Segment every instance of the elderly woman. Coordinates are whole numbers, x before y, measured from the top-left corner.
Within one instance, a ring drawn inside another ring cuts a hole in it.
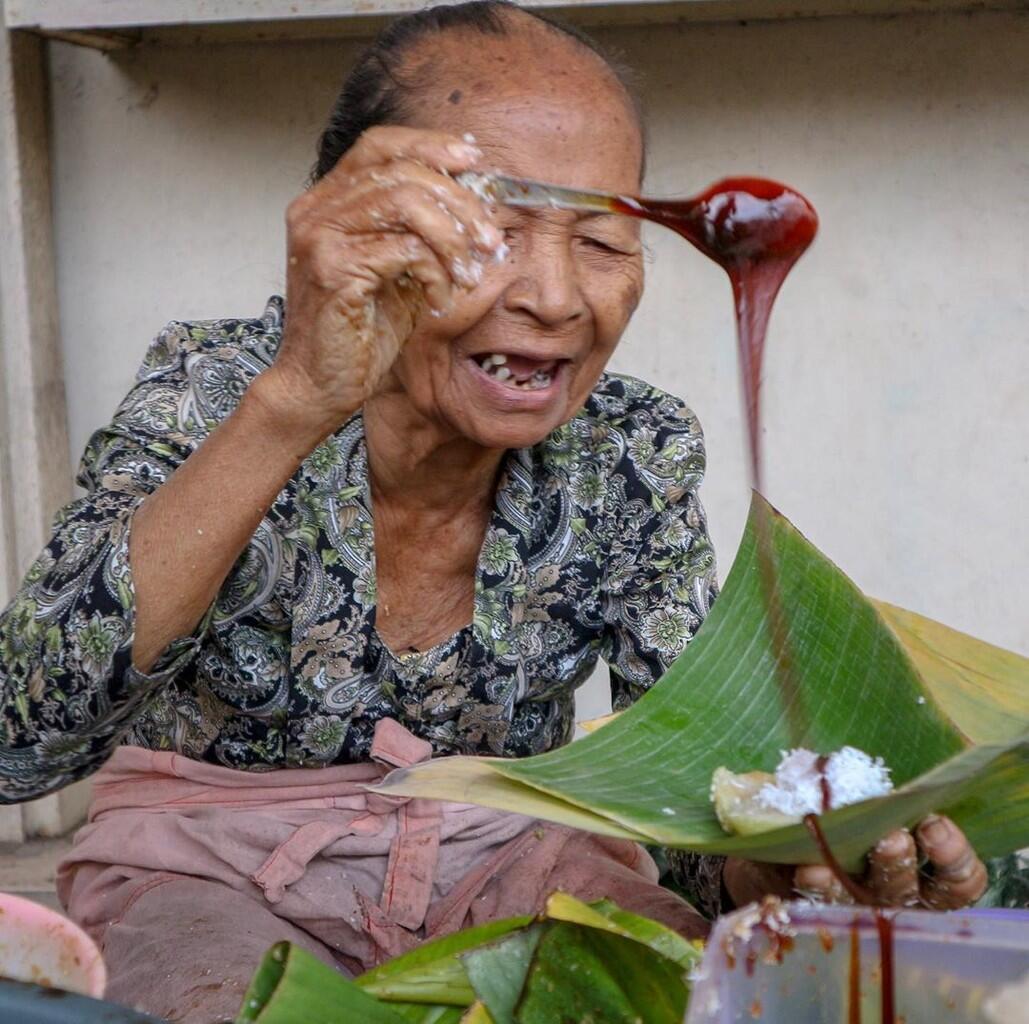
[[[582,35],[493,0],[401,17],[363,55],[346,82],[321,143],[314,185],[288,207],[287,302],[273,298],[260,319],[171,324],[156,340],[115,420],[91,439],[80,472],[87,496],[69,506],[0,625],[3,796],[28,799],[99,769],[90,819],[60,875],[61,898],[105,948],[113,997],[179,1020],[234,1014],[249,973],[268,944],[287,937],[341,968],[356,972],[427,937],[499,915],[535,910],[551,889],[613,899],[693,935],[705,931],[703,918],[657,882],[655,864],[640,847],[476,807],[420,801],[387,803],[362,789],[390,767],[452,752],[517,757],[548,751],[572,738],[573,695],[601,656],[610,666],[614,706],[626,706],[657,680],[699,627],[715,594],[715,563],[697,492],[705,465],[700,425],[681,401],[643,382],[602,372],[641,297],[644,270],[637,223],[620,217],[490,208],[454,176],[485,167],[580,187],[636,192],[643,163],[642,125],[621,76]],[[938,817],[918,833],[936,875],[923,883],[923,898],[958,906],[982,891],[984,869],[956,828]],[[691,877],[708,909],[794,886],[833,895],[824,871],[807,867],[798,879],[761,865],[704,861]],[[886,838],[870,856],[870,881],[889,903],[919,896],[915,839],[903,832]]]

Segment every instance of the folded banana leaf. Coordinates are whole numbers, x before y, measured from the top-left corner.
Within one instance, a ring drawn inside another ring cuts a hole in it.
[[[848,744],[885,760],[897,789],[885,796],[831,811],[820,818],[823,831],[841,863],[853,870],[871,845],[892,829],[911,825],[931,811],[949,814],[966,832],[982,856],[998,856],[1029,845],[1029,661],[896,607],[871,601],[783,516],[755,493],[744,538],[721,595],[690,645],[644,698],[583,739],[549,754],[518,760],[452,756],[391,773],[378,789],[384,793],[462,801],[528,814],[600,833],[705,853],[733,854],[780,863],[818,863],[820,852],[800,823],[747,837],[725,834],[709,802],[712,773],[721,765],[735,772],[774,771],[782,751],[798,745],[826,754]],[[769,602],[769,550],[781,622],[774,635]],[[792,686],[782,687],[779,659],[785,649],[790,657]]]
[[[607,900],[588,905],[556,892],[539,918],[517,917],[469,929],[425,944],[351,981],[299,948],[283,941],[269,950],[250,983],[236,1024],[349,1024],[358,1021],[375,1024],[550,1024],[555,1020],[593,1020],[645,1024],[681,1024],[688,995],[687,973],[700,961],[700,948],[657,922],[626,912]]]

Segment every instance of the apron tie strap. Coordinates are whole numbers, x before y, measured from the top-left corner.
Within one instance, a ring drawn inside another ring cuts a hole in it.
[[[281,901],[288,886],[302,877],[310,861],[337,840],[355,831],[352,822],[338,823],[323,821],[313,821],[299,827],[284,841],[276,847],[258,870],[250,876],[252,881],[262,888],[267,902],[274,904]]]
[[[391,843],[380,907],[389,921],[411,931],[421,927],[430,904],[438,861],[442,810],[439,801],[366,793],[367,813],[341,822],[316,821],[300,826],[278,845],[251,878],[263,891],[268,902],[274,904],[282,901],[287,887],[302,877],[310,861],[339,839],[355,833],[376,834],[381,831],[386,819],[396,815],[397,833]],[[376,725],[370,758],[384,769],[408,766],[431,758],[432,744],[415,736],[395,720],[383,718]]]
[[[398,832],[391,845],[380,907],[390,920],[407,929],[417,929],[422,925],[431,900],[438,862],[442,810],[439,801],[388,796],[368,793],[368,807],[377,813],[379,808],[388,808],[398,815]],[[433,748],[428,741],[418,738],[393,719],[382,719],[376,725],[371,754],[373,761],[390,768],[404,768],[431,758]]]

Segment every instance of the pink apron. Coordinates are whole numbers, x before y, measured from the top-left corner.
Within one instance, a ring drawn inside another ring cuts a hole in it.
[[[473,805],[379,796],[365,790],[392,769],[429,759],[431,746],[388,718],[377,725],[369,763],[320,768],[246,772],[195,761],[176,754],[122,746],[94,777],[94,795],[88,819],[58,872],[58,893],[69,914],[101,944],[110,974],[109,997],[173,1020],[208,1022],[236,1015],[245,986],[265,949],[280,939],[295,941],[338,968],[357,973],[437,935],[505,916],[537,912],[557,888],[585,899],[612,898],[627,909],[652,916],[693,937],[707,933],[707,922],[677,896],[658,886],[655,863],[640,846]]]

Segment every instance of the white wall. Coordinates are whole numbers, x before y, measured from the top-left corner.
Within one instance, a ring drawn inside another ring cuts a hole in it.
[[[813,200],[822,217],[821,237],[785,287],[773,323],[766,375],[768,496],[867,591],[996,642],[1029,653],[1029,18],[1015,14],[978,14],[633,29],[610,37],[644,73],[652,136],[650,190],[663,195],[688,193],[729,172],[757,172],[793,183]],[[113,57],[55,44],[52,61],[58,275],[73,455],[123,394],[149,337],[168,319],[258,313],[267,294],[282,287],[282,209],[305,177],[317,132],[355,46],[327,43],[143,50]],[[617,368],[643,376],[688,398],[705,423],[711,455],[706,500],[724,574],[731,561],[748,504],[728,285],[718,271],[673,236],[654,231],[647,296],[614,362]],[[604,698],[597,690],[587,703],[593,712]]]

